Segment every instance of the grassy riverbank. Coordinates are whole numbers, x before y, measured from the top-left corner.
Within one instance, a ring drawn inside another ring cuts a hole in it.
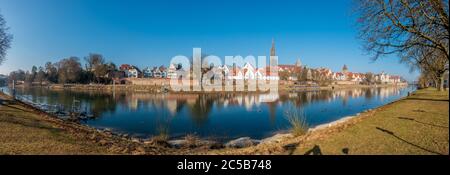
[[[305,144],[301,144],[294,152],[294,154],[316,153],[329,154],[434,154],[449,154],[449,96],[448,91],[444,92],[439,92],[433,89],[428,89],[415,92],[412,96],[381,108],[377,112],[351,127],[335,134],[329,135],[327,138],[310,141]]]
[[[141,142],[136,142],[132,140],[119,137],[107,132],[100,132],[94,129],[71,122],[66,122],[52,117],[34,109],[29,106],[13,100],[10,97],[0,93],[0,155],[9,154],[103,154],[173,154],[180,153],[184,150],[175,150],[166,148],[150,141],[145,144]]]
[[[440,92],[433,89],[425,89],[417,91],[407,98],[398,101],[361,114],[359,117],[353,118],[345,122],[312,132],[300,137],[285,139],[277,143],[263,144],[253,147],[237,150],[225,150],[210,152],[213,154],[297,154],[302,155],[306,154],[310,155],[331,154],[335,155],[350,154],[386,154],[390,155],[417,154],[428,154],[435,155],[440,154],[449,155],[449,92]]]

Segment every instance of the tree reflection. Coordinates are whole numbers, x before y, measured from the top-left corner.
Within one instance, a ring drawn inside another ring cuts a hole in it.
[[[210,98],[206,95],[200,95],[198,99],[196,101],[190,108],[191,113],[191,117],[195,124],[199,126],[201,126],[208,120],[208,116],[211,111],[211,109],[213,105],[214,100]]]

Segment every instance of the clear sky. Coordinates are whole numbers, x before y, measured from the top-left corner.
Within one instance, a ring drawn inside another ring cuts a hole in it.
[[[408,67],[399,63],[398,59],[394,56],[373,62],[362,50],[355,25],[355,17],[352,13],[352,0],[337,0],[317,1],[297,0],[293,1],[221,0],[202,1],[198,0],[163,0],[159,1],[141,0],[0,0],[0,12],[4,17],[14,37],[12,47],[8,52],[7,59],[0,67],[0,73],[5,74],[17,69],[30,69],[34,65],[43,65],[48,61],[54,61],[71,56],[84,57],[91,53],[102,53],[108,61],[112,61],[119,65],[125,63],[133,64],[141,68],[149,66],[167,65],[172,57],[179,55],[192,56],[192,47],[201,47],[204,54],[211,54],[223,57],[228,55],[257,56],[264,55],[269,57],[272,38],[274,37],[280,64],[294,64],[297,58],[310,67],[328,67],[335,71],[341,70],[343,64],[347,64],[351,72],[386,72],[400,75],[409,80],[415,79],[418,73],[410,73]]]

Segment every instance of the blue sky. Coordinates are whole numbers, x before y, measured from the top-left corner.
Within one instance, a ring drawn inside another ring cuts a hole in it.
[[[271,40],[274,37],[280,64],[294,64],[298,57],[305,64],[311,67],[328,67],[336,72],[346,63],[351,71],[360,72],[378,72],[385,71],[391,74],[398,74],[409,80],[415,79],[418,73],[410,73],[408,67],[399,63],[395,56],[378,60],[374,62],[361,50],[361,43],[357,38],[357,31],[355,27],[355,17],[352,13],[352,0],[304,1],[261,1],[251,0],[245,1],[237,0],[209,1],[193,0],[189,1],[175,0],[156,1],[132,0],[0,0],[0,12],[6,20],[14,39],[6,60],[0,67],[0,73],[5,74],[17,69],[30,69],[32,65],[43,65],[48,61],[54,62],[70,56],[76,56],[82,58],[90,53],[100,53],[117,64],[128,63],[142,67],[161,65],[167,65],[172,57],[179,55],[191,56],[193,47],[201,47],[204,54],[212,54],[222,57],[229,55],[255,56],[270,55]]]

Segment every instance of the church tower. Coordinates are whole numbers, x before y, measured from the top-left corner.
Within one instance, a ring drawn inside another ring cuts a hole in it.
[[[276,56],[275,47],[275,43],[273,38],[272,40],[272,45],[271,49],[270,56]]]
[[[296,62],[295,66],[300,67],[302,66],[302,64],[300,60],[300,58],[298,58]]]
[[[342,67],[342,72],[345,73],[349,72],[348,71],[348,69],[347,65],[344,64],[343,69]]]
[[[272,45],[270,53],[270,66],[276,66],[278,65],[278,61],[276,57],[275,44],[275,42],[273,38],[272,41]]]

